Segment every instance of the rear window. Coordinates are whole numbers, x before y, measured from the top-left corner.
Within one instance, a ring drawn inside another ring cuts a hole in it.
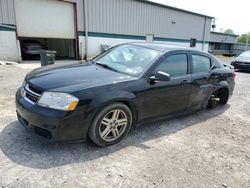
[[[207,72],[208,72],[211,67],[211,59],[208,57],[202,55],[192,54],[192,73]]]

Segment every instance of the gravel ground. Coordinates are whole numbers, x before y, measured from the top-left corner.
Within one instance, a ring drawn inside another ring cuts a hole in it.
[[[144,125],[134,130],[119,144],[105,148],[98,148],[89,142],[69,144],[51,144],[43,142],[33,137],[22,128],[16,118],[14,100],[15,91],[20,86],[25,74],[31,70],[25,66],[0,66],[0,183],[0,187],[99,187],[206,187],[231,187],[235,188],[250,187],[250,73],[237,73],[236,84],[234,95],[226,106],[210,110],[204,110],[197,113],[154,123]]]

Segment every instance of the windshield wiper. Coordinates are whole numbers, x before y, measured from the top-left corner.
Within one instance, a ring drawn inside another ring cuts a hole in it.
[[[105,64],[97,63],[94,64],[101,66],[105,68],[113,71],[118,72],[117,70]]]

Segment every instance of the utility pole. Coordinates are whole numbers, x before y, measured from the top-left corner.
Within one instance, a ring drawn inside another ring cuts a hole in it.
[[[205,17],[204,24],[203,32],[202,45],[202,51],[204,51],[205,44],[205,40],[206,28],[207,17]]]
[[[87,5],[88,7],[87,2],[87,0],[85,0],[83,1],[84,5],[84,22],[85,26],[84,24],[85,28],[85,51],[84,60],[87,60],[88,56],[88,15],[87,11],[88,11]]]
[[[249,40],[248,41],[249,37],[249,31],[247,34],[247,39],[246,43],[245,50],[248,50],[248,46]]]

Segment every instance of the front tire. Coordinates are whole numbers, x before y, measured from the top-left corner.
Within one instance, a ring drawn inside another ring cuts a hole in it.
[[[128,106],[122,103],[114,103],[105,107],[95,116],[89,129],[88,134],[89,137],[96,145],[101,146],[107,146],[115,144],[122,140],[123,137],[126,136],[129,131],[131,127],[133,118],[132,115],[131,111]]]

